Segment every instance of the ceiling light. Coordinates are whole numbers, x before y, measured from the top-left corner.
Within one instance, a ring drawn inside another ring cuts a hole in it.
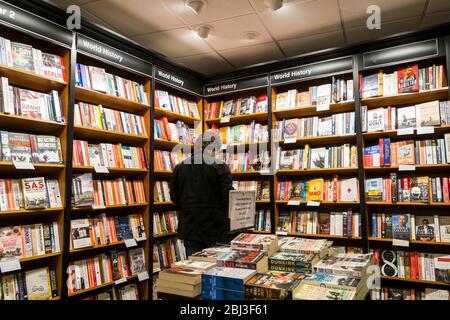
[[[198,25],[195,30],[200,38],[206,39],[208,37],[209,33],[210,32],[212,28],[210,26],[206,25]]]
[[[266,0],[266,4],[274,11],[278,10],[279,9],[283,6],[283,0]]]
[[[259,33],[255,31],[249,31],[244,34],[244,38],[247,40],[255,40],[259,35]]]
[[[187,0],[186,2],[186,6],[190,9],[196,14],[199,14],[206,4],[206,0]]]

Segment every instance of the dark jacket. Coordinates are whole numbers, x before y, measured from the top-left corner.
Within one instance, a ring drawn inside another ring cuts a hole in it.
[[[223,162],[211,164],[202,163],[200,164],[191,164],[192,158],[188,158],[176,166],[170,182],[170,192],[171,200],[179,206],[181,210],[178,227],[178,237],[183,240],[194,241],[223,242],[229,240],[228,230],[228,209],[229,191],[233,189],[231,173],[226,165]]]

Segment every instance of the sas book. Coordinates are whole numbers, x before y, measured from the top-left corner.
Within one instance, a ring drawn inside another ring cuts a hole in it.
[[[249,280],[246,283],[244,288],[245,300],[288,300],[292,299],[292,295],[298,286],[307,276],[295,273],[273,272],[269,272],[263,274],[259,273],[255,275]]]
[[[44,177],[37,177],[35,178],[26,178],[22,179],[22,187],[25,204],[25,209],[30,209],[47,208],[48,204],[47,191]]]
[[[292,252],[279,252],[269,258],[269,270],[282,272],[303,274],[307,274],[312,272],[312,268],[320,259],[317,254],[307,254]]]

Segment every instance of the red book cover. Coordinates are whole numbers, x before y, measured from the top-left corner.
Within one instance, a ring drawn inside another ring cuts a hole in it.
[[[416,63],[415,65],[409,66],[398,70],[397,79],[398,91],[399,95],[400,93],[415,92],[419,91],[418,72],[418,66]]]
[[[450,202],[449,189],[449,181],[448,177],[443,177],[443,182],[442,180],[443,188],[443,201],[446,202]]]
[[[380,155],[380,166],[384,166],[384,139],[382,138],[379,139]]]

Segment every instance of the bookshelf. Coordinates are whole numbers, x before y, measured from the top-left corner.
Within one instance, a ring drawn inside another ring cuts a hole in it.
[[[272,174],[268,165],[272,151],[270,130],[271,126],[271,109],[269,89],[269,82],[267,74],[229,80],[225,82],[210,83],[205,86],[205,97],[204,130],[216,129],[222,138],[222,159],[230,169],[235,190],[253,190],[257,191],[256,212],[256,220],[257,228],[248,230],[248,232],[265,234],[273,233],[274,219],[273,221],[274,204],[272,200],[273,184]]]

